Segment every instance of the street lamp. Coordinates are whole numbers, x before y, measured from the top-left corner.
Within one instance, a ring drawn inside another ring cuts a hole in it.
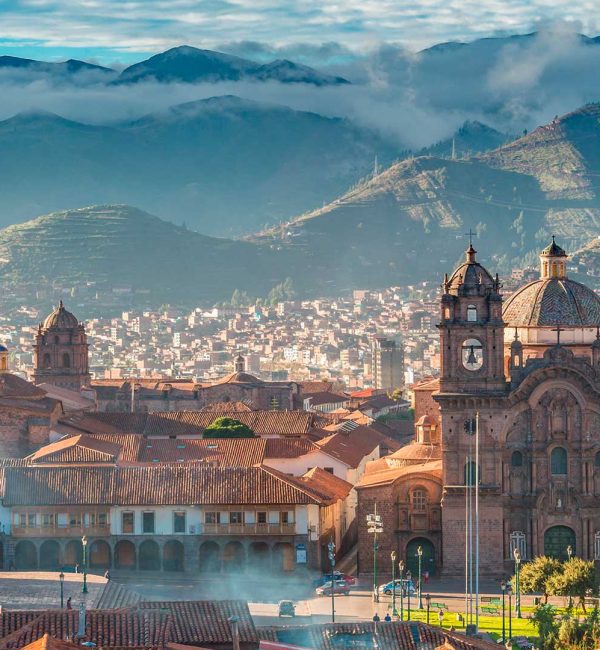
[[[505,643],[506,639],[505,622],[505,596],[507,585],[505,581],[501,581],[500,587],[502,592],[502,643]]]
[[[425,595],[426,605],[427,619],[427,624],[431,623],[430,622],[430,606],[431,596],[429,593]]]
[[[395,572],[395,568],[397,556],[396,552],[392,551],[391,555],[392,571],[392,616],[396,616],[396,591]]]
[[[328,557],[330,561],[331,565],[331,603],[332,623],[336,622],[335,621],[335,598],[334,600],[335,588],[334,572],[335,562],[335,543],[331,540],[328,545]]]
[[[514,559],[515,565],[515,587],[516,591],[515,600],[515,608],[517,617],[521,619],[521,609],[520,586],[520,570],[521,556],[518,548],[515,548],[513,552]]]
[[[566,549],[569,563],[570,562],[572,558],[573,554],[573,550],[571,545],[569,544]],[[573,596],[569,595],[569,601],[568,608],[571,609],[573,605],[572,597]]]
[[[87,583],[87,545],[88,541],[86,536],[84,534],[81,540],[82,541],[83,553],[83,583],[82,594],[88,594]]]
[[[400,620],[403,621],[403,617],[404,613],[403,608],[404,584],[403,574],[404,568],[404,561],[400,560],[398,564],[400,575]]]
[[[512,602],[511,604],[512,588],[510,581],[506,585],[506,589],[508,596],[508,613],[509,621],[508,636],[509,640],[512,639]]]
[[[377,554],[378,548],[377,535],[383,533],[383,524],[381,515],[377,515],[377,503],[375,505],[374,513],[367,515],[366,520],[367,518],[368,533],[373,534],[373,598],[374,602],[379,602],[379,596],[377,586]]]
[[[411,619],[410,597],[411,593],[411,581],[407,579],[407,620],[410,621]]]
[[[423,553],[422,546],[418,546],[417,550],[418,562],[418,587],[419,609],[421,610],[423,609],[422,596],[421,582],[422,564],[422,557]]]
[[[64,579],[65,577],[63,572],[62,569],[59,575],[60,587],[60,602],[61,610],[64,606]]]

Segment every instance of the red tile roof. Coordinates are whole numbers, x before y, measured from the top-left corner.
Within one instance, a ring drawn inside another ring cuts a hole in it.
[[[369,455],[378,447],[391,451],[397,450],[401,446],[398,442],[367,426],[359,426],[349,431],[341,431],[319,440],[315,444],[328,454],[347,464],[350,468],[357,468],[364,457]]]

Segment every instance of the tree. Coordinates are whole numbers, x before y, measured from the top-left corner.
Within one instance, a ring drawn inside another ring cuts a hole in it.
[[[546,604],[542,604],[535,609],[531,617],[532,623],[536,629],[540,638],[542,648],[549,650],[554,647],[554,643],[558,630],[558,626],[555,615],[556,611],[552,605]]]
[[[204,430],[202,437],[206,439],[221,438],[251,438],[255,437],[255,433],[249,427],[238,420],[228,417],[219,417]]]
[[[547,582],[548,592],[551,595],[565,596],[578,599],[583,611],[585,612],[585,598],[588,592],[595,593],[597,586],[594,563],[593,561],[586,561],[577,557],[573,557],[562,565],[562,571],[555,574],[549,578]]]
[[[550,578],[561,571],[562,565],[560,561],[554,558],[543,556],[539,556],[530,562],[523,564],[520,571],[520,587],[523,592],[528,593],[542,593],[544,598],[544,603],[547,603],[549,593],[547,583]]]

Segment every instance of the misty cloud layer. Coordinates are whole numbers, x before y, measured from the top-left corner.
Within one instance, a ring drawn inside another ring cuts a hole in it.
[[[534,36],[481,40],[462,46],[445,45],[415,54],[393,44],[381,44],[363,52],[351,51],[338,43],[286,45],[280,48],[249,41],[225,44],[222,49],[234,54],[264,61],[285,57],[352,80],[353,86],[316,87],[299,84],[240,82],[190,85],[170,84],[167,92],[163,85],[151,82],[129,86],[109,86],[81,76],[74,85],[42,77],[28,77],[22,72],[0,71],[0,118],[5,119],[23,111],[46,110],[76,121],[98,124],[132,120],[176,104],[228,93],[257,101],[287,105],[298,110],[312,111],[328,116],[345,117],[361,125],[376,128],[402,145],[414,149],[431,144],[449,135],[467,119],[477,119],[505,132],[517,134],[577,108],[587,102],[600,100],[597,77],[600,66],[600,44],[574,34],[572,25],[555,24]]]

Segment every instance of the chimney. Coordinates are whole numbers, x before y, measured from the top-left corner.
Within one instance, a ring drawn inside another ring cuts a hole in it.
[[[234,615],[229,618],[228,620],[231,626],[232,640],[232,644],[233,650],[240,650],[239,627],[239,618]]]

